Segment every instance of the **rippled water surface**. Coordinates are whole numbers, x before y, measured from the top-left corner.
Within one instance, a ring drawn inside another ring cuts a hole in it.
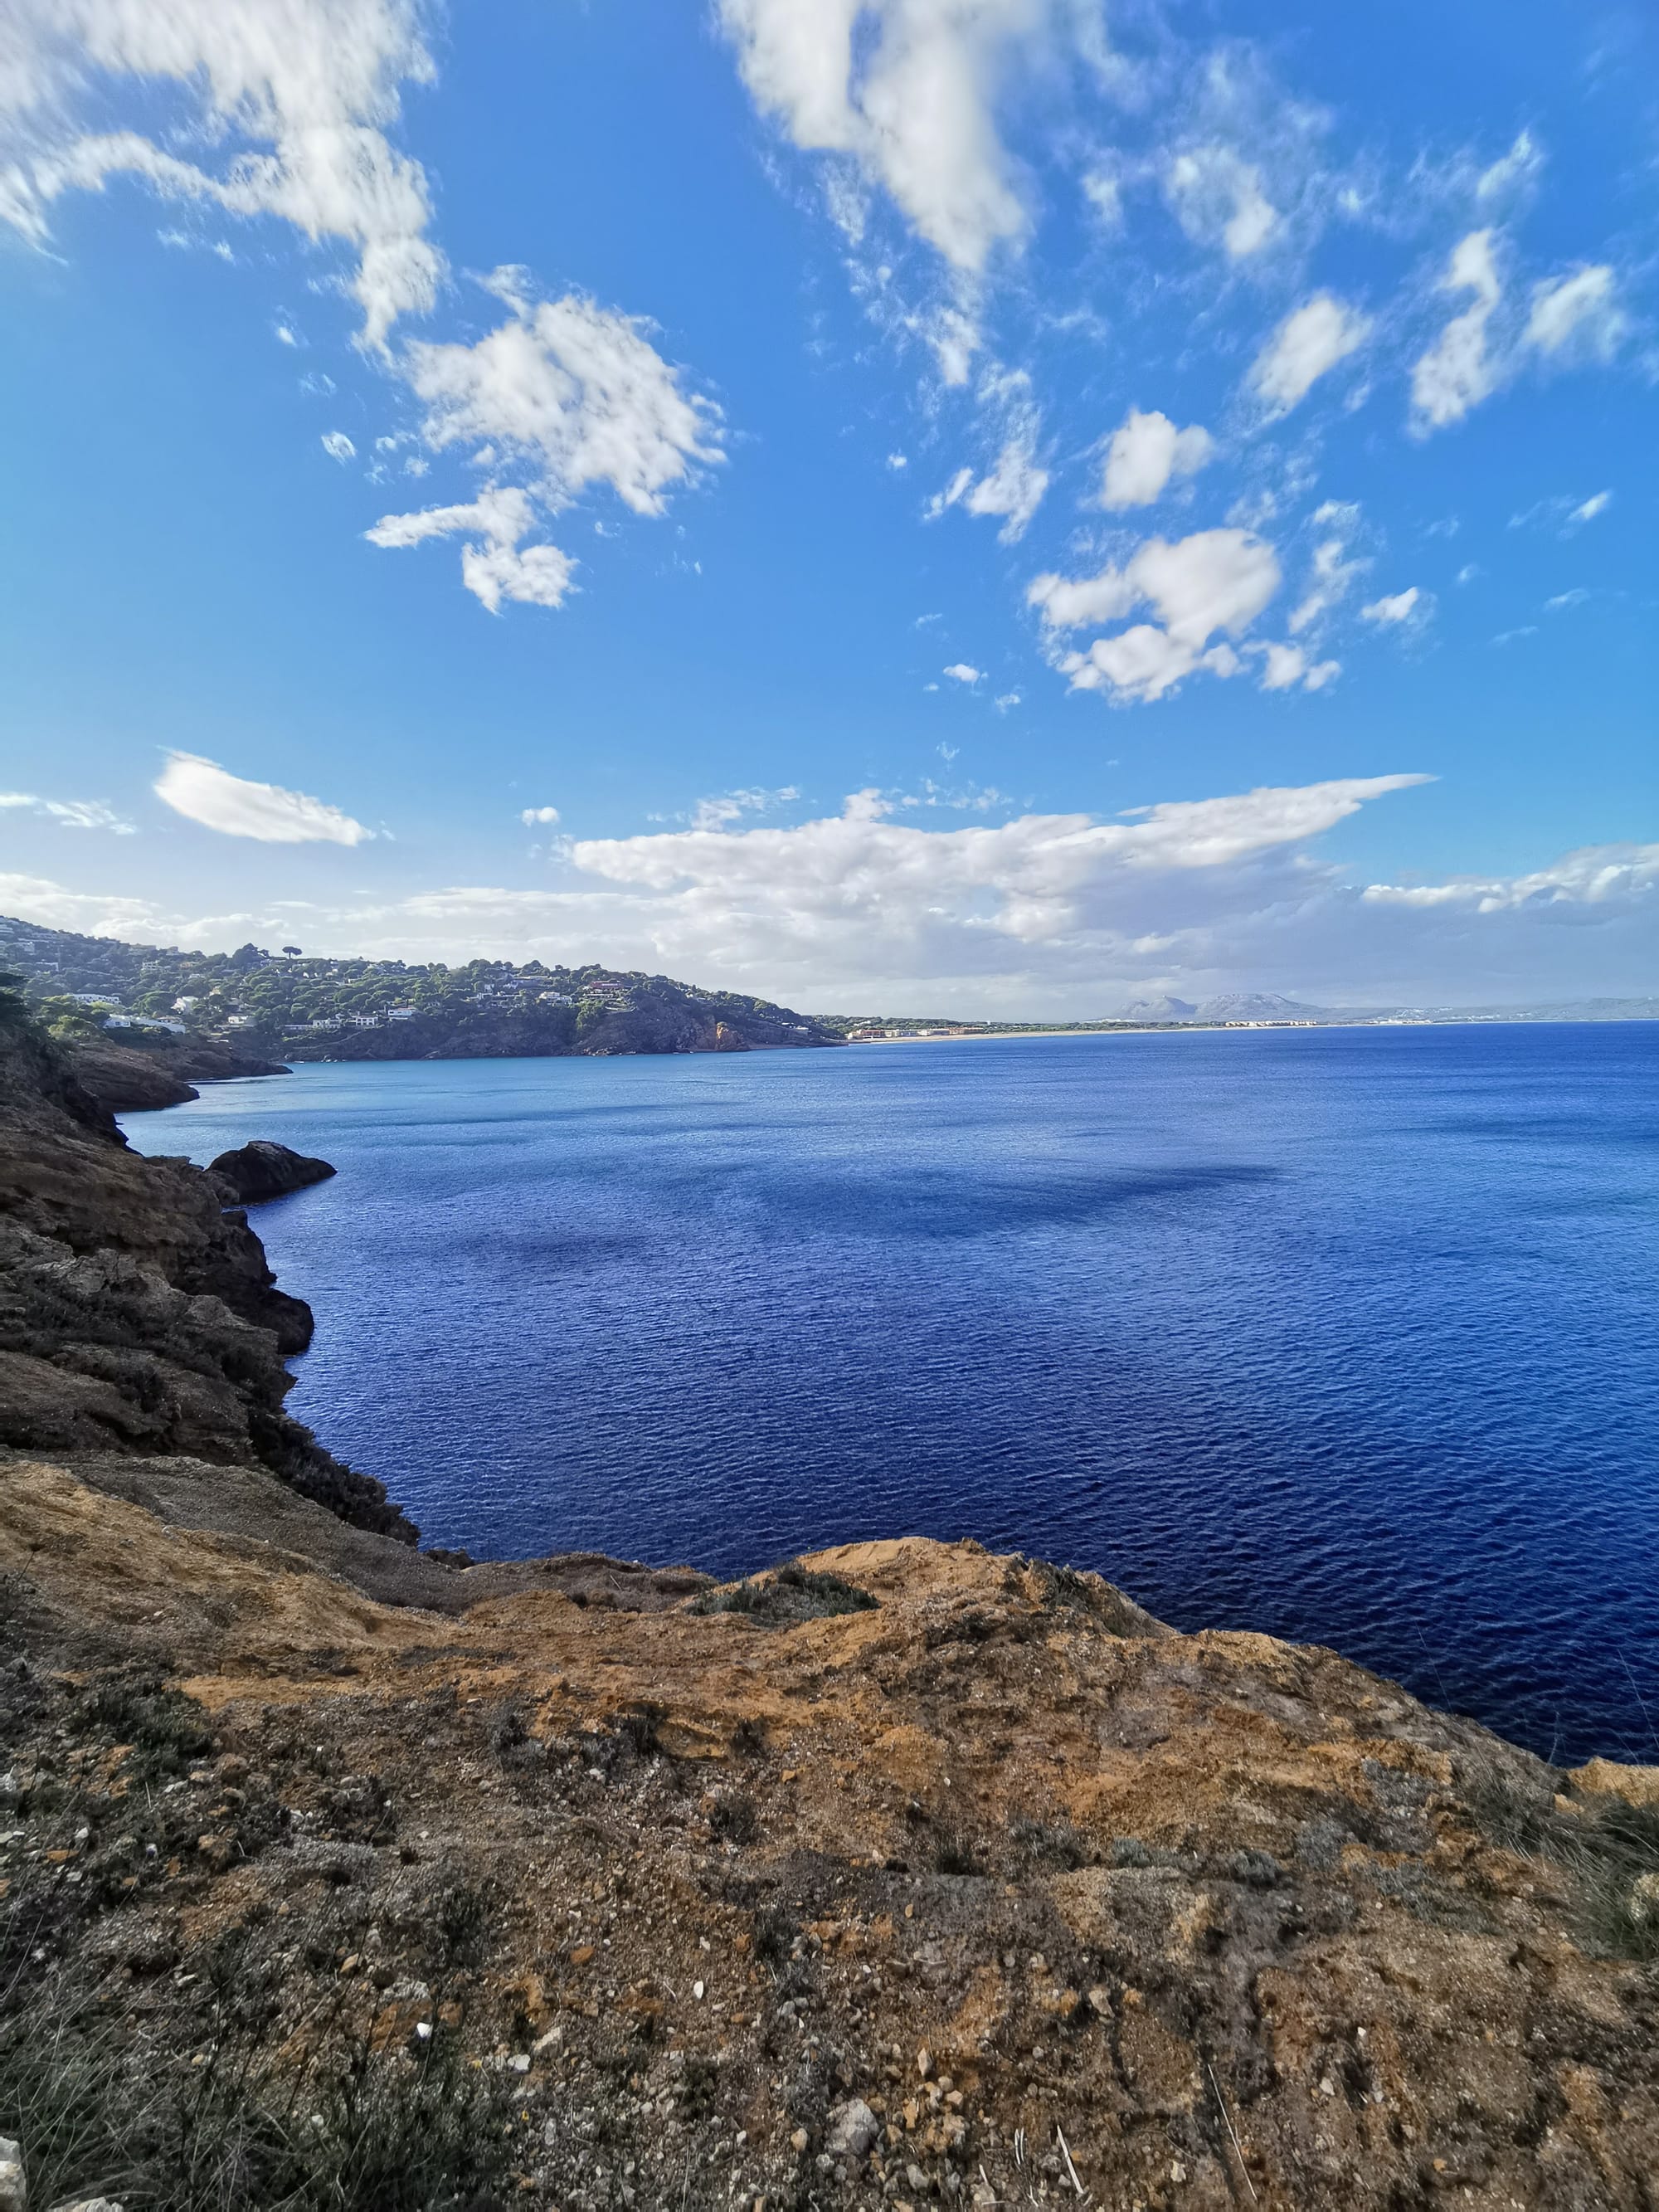
[[[804,1547],[882,1532],[963,1535],[1097,1569],[1180,1626],[1243,1626],[1330,1645],[1559,1756],[1659,1757],[1659,1024],[1102,1036],[713,1056],[306,1066],[289,1079],[209,1088],[198,1103],[126,1121],[135,1144],[202,1159],[259,1133],[333,1160],[338,1178],[254,1215],[285,1286],[313,1303],[319,1328],[291,1401],[337,1454],[384,1479],[432,1540],[495,1555],[587,1547],[738,1572]]]

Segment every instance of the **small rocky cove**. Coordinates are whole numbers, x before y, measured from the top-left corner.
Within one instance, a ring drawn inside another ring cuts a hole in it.
[[[887,1531],[731,1583],[586,1553],[481,1564],[429,1551],[382,1486],[341,1463],[283,1407],[313,1317],[276,1284],[245,1209],[331,1172],[258,1142],[203,1169],[134,1154],[60,1052],[17,1019],[0,1032],[0,2208],[556,2208],[556,2212],[1094,2205],[1144,2212],[1261,2208],[1652,2212],[1659,2161],[1659,1771],[1598,1761],[1564,1771],[1325,1651],[1242,1632],[1179,1633],[1091,1574]]]

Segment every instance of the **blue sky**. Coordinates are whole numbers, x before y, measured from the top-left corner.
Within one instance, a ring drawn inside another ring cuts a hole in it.
[[[312,951],[611,960],[815,1005],[1094,1013],[1159,992],[1274,989],[1322,1000],[1516,1000],[1659,988],[1655,508],[1659,33],[1636,8],[1095,4],[1078,0],[730,0],[713,9],[520,0],[445,15],[385,0],[12,0],[0,25],[0,386],[7,466],[0,908],[66,927],[204,945],[298,940]]]

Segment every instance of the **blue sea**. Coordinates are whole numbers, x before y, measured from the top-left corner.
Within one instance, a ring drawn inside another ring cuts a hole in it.
[[[384,1480],[433,1540],[497,1557],[586,1547],[733,1574],[831,1541],[904,1532],[962,1537],[1097,1570],[1180,1626],[1242,1626],[1326,1644],[1566,1762],[1595,1753],[1659,1759],[1659,1024],[1066,1036],[714,1056],[307,1066],[288,1078],[208,1088],[198,1103],[125,1120],[136,1146],[200,1160],[260,1134],[333,1161],[337,1178],[254,1213],[283,1285],[313,1303],[319,1327],[290,1402],[337,1454]]]

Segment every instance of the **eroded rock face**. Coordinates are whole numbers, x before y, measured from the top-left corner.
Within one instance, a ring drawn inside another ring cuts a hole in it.
[[[157,1109],[198,1097],[195,1083],[280,1075],[292,1072],[283,1065],[256,1057],[222,1042],[206,1038],[154,1038],[142,1046],[115,1042],[117,1033],[107,1033],[103,1038],[68,1047],[69,1063],[76,1079],[98,1104],[112,1112]]]
[[[239,1148],[224,1152],[211,1161],[209,1171],[228,1185],[240,1205],[264,1203],[333,1177],[337,1171],[330,1163],[301,1154],[273,1140],[254,1139]]]
[[[260,1243],[210,1176],[182,1159],[144,1158],[129,1150],[110,1115],[78,1083],[64,1055],[25,1030],[0,1028],[0,1444],[56,1451],[185,1452],[210,1461],[264,1466],[361,1525],[390,1532],[410,1528],[378,1484],[344,1468],[282,1409],[292,1381],[283,1358],[309,1344],[313,1321],[308,1306],[277,1289]]]
[[[71,1057],[76,1078],[98,1103],[112,1113],[159,1109],[197,1099],[200,1093],[156,1054],[107,1043],[90,1043],[75,1048]]]

